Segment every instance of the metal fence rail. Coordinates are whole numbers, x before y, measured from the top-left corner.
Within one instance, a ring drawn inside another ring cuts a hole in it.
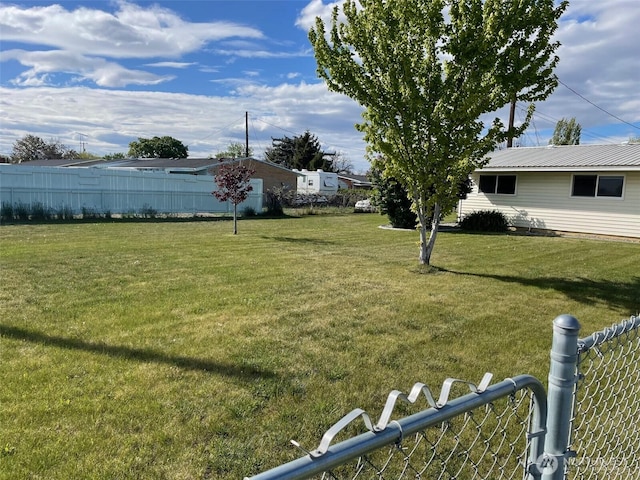
[[[567,462],[567,479],[623,479],[640,478],[640,316],[632,318],[578,341],[578,380],[575,391],[575,403],[572,421],[572,435],[569,444],[573,456]]]
[[[378,423],[374,426],[369,416],[360,409],[353,410],[326,432],[318,448],[299,459],[253,477],[252,480],[325,478],[338,479],[406,479],[413,478],[446,479],[509,479],[540,478],[547,407],[544,386],[534,377],[523,375],[489,386],[491,375],[486,374],[479,386],[464,382],[472,392],[449,401],[450,388],[459,380],[448,379],[444,384],[438,402],[425,385],[417,383],[408,396],[398,391],[391,392]],[[396,420],[391,419],[397,400],[413,403],[422,398],[428,402],[429,408],[413,415]],[[366,432],[333,445],[333,440],[346,428],[362,420],[367,428]]]
[[[547,393],[538,379],[525,374],[490,386],[490,373],[477,385],[450,379],[445,382],[437,402],[424,384],[416,384],[408,396],[397,391],[391,393],[378,423],[374,426],[369,416],[362,410],[353,410],[326,432],[317,449],[298,459],[252,478],[256,480],[327,478],[341,480],[429,478],[441,480],[512,479],[572,480],[577,479],[640,479],[640,317],[635,317],[579,340],[580,322],[570,315],[560,315],[554,320]],[[424,396],[430,408],[404,418],[391,420],[398,399],[414,403]],[[361,419],[368,431],[334,444],[338,436],[349,436],[346,432]],[[451,386],[457,383],[467,384],[473,392],[449,401]]]

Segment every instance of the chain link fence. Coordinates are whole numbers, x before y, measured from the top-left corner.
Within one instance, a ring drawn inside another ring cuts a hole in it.
[[[570,443],[571,455],[567,463],[566,475],[570,479],[623,479],[640,478],[640,317],[632,317],[626,321],[578,341],[578,380],[575,391],[575,402]]]
[[[332,479],[336,480],[393,479],[479,480],[516,479],[537,480],[640,479],[640,317],[634,317],[578,341],[580,324],[573,316],[561,315],[555,319],[547,392],[537,379],[528,375],[521,375],[490,386],[491,374],[486,375],[478,386],[452,378],[444,382],[438,401],[424,384],[416,384],[408,395],[396,390],[390,394],[376,426],[367,413],[359,409],[353,410],[328,430],[315,450],[308,451],[292,442],[307,455],[256,476],[252,480]],[[430,408],[392,421],[398,400],[413,404],[425,398]],[[467,385],[472,392],[450,400],[452,386]],[[360,420],[366,428],[364,433],[353,433]]]
[[[444,480],[499,479],[522,479],[530,470],[539,475],[536,463],[541,457],[546,411],[546,400],[543,387],[535,377],[521,376],[488,386],[491,375],[487,374],[479,386],[456,380],[448,380],[444,385],[437,403],[427,386],[416,384],[408,396],[397,391],[391,393],[378,423],[374,426],[366,412],[356,409],[344,417],[326,432],[318,448],[298,460],[253,477],[254,480],[279,479],[332,479],[336,480],[393,479],[438,479]],[[431,408],[397,420],[391,420],[392,414],[398,400],[414,403],[421,398],[426,399]],[[362,419],[367,432],[333,445],[333,440]],[[467,384],[472,392],[449,401],[450,388],[455,382]]]

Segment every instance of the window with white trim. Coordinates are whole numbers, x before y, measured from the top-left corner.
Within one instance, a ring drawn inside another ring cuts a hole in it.
[[[624,183],[624,176],[619,175],[577,174],[572,177],[572,185],[571,196],[576,197],[601,197],[622,198]]]
[[[491,194],[515,195],[516,187],[516,175],[479,175],[479,192]]]

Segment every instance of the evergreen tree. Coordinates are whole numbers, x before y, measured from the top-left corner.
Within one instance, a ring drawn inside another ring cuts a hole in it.
[[[325,157],[330,155],[321,150],[320,143],[316,136],[307,131],[302,135],[291,138],[286,136],[282,138],[272,139],[272,147],[265,152],[265,156],[268,161],[284,166],[290,169],[297,169],[333,171],[333,162]]]

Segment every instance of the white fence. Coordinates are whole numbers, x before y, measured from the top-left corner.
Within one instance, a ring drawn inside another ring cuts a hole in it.
[[[226,213],[234,211],[230,202],[219,202],[212,193],[216,188],[212,175],[169,174],[163,171],[145,171],[93,168],[45,167],[21,165],[0,165],[0,203],[12,205],[19,204],[30,205],[39,204],[53,210],[65,208],[79,214],[83,209],[120,214],[135,212],[145,209],[152,209],[159,213]],[[246,201],[239,205],[239,211],[250,207],[256,212],[262,211],[262,179],[251,179],[253,190]]]

